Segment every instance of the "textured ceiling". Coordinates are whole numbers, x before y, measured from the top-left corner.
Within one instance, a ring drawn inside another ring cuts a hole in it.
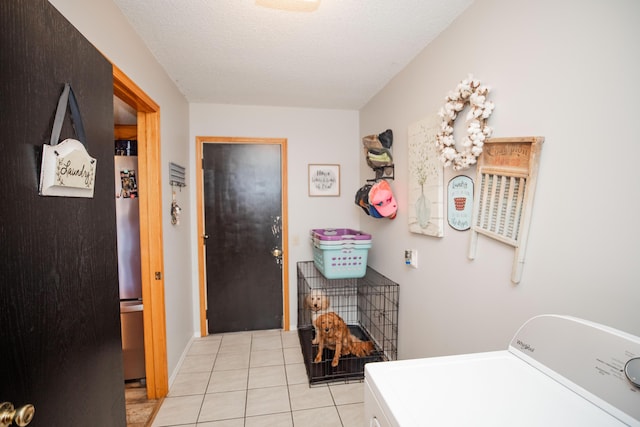
[[[341,109],[359,109],[463,11],[473,0],[322,0],[318,9],[312,12],[295,12],[272,9],[257,5],[255,0],[114,0],[162,66],[190,102],[303,107]]]

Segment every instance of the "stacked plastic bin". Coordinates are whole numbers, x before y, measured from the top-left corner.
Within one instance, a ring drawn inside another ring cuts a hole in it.
[[[372,243],[371,235],[360,231],[346,228],[338,229],[325,228],[327,229],[313,229],[310,233],[313,247],[314,265],[328,279],[360,278],[366,275],[368,251],[371,247]]]

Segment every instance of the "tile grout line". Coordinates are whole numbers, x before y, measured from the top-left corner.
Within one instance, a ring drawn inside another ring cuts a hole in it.
[[[280,338],[281,348],[283,360],[283,367],[285,378],[285,384],[287,389],[287,393],[289,402],[289,415],[291,420],[292,426],[294,426],[293,411],[290,388],[286,366],[287,364],[284,350],[285,348],[283,333],[283,331],[280,331]]]
[[[207,393],[213,374],[215,365],[218,357],[222,342],[223,337],[221,337],[216,350],[214,357],[213,363],[209,372],[209,378],[208,380],[202,396],[202,399],[196,420],[196,425],[198,424],[201,413],[204,406],[204,402],[206,398]]]
[[[211,365],[211,370],[209,373],[209,378],[207,381],[207,385],[204,390],[204,392],[202,395],[202,400],[200,403],[200,407],[198,410],[198,414],[196,417],[196,426],[200,420],[200,414],[202,414],[202,409],[204,406],[204,401],[207,396],[207,389],[209,388],[209,384],[211,381],[211,377],[213,374],[213,368],[215,365],[218,358],[218,352],[220,351],[220,347],[222,344],[222,338],[220,338],[220,344],[218,344],[218,348],[216,351],[213,361],[213,365]]]
[[[247,418],[248,402],[249,384],[251,373],[251,355],[253,347],[253,333],[250,334],[249,357],[247,369],[247,375],[245,387],[245,401],[243,417],[243,426],[247,427],[246,426]]]
[[[330,385],[327,385],[331,398],[339,419],[342,426],[344,427],[344,422],[341,417],[340,412],[338,409],[338,405],[335,398],[334,394]]]

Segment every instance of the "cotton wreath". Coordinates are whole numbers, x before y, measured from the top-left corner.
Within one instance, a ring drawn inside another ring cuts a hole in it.
[[[465,169],[476,163],[477,158],[482,152],[484,141],[491,136],[493,129],[485,124],[494,109],[494,104],[486,99],[490,89],[469,75],[467,79],[460,82],[455,91],[450,92],[445,99],[445,104],[437,113],[442,120],[439,132],[436,136],[436,146],[440,154],[440,159],[446,167],[452,164],[455,171]],[[461,143],[463,149],[460,153],[456,148],[453,132],[453,124],[458,114],[469,104],[470,109],[466,117],[467,125],[467,134]]]

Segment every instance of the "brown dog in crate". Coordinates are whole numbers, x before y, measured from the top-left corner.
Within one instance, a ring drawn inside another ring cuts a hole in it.
[[[331,366],[336,367],[339,362],[340,356],[353,355],[357,357],[361,357],[368,356],[374,349],[373,341],[362,341],[351,333],[348,326],[340,316],[334,312],[319,315],[314,324],[318,333],[318,351],[314,361],[316,363],[321,362],[324,348],[328,348],[335,351],[332,361]]]

